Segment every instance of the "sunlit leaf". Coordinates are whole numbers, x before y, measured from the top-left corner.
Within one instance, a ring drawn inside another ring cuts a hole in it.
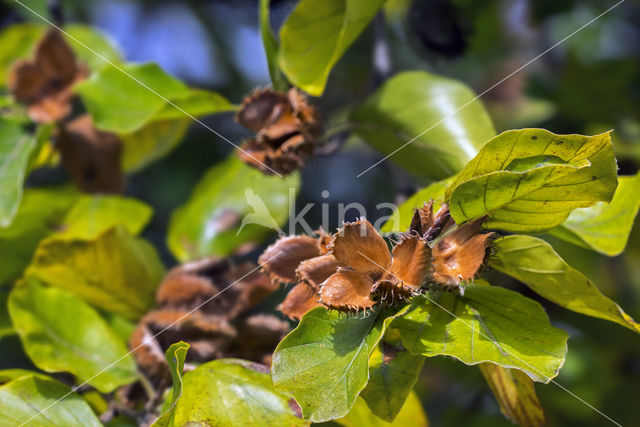
[[[109,65],[74,88],[80,95],[93,119],[96,126],[103,130],[119,133],[132,133],[151,121],[183,118],[187,116],[186,112],[192,115],[200,115],[233,110],[234,108],[228,101],[218,94],[203,90],[191,90],[183,83],[165,72],[156,63],[130,64],[117,67]]]
[[[81,25],[68,25],[63,29],[67,34],[67,41],[76,54],[79,61],[85,64],[93,71],[99,71],[111,63],[117,64],[122,61],[121,55],[111,39],[93,27]]]
[[[296,329],[284,338],[274,352],[271,375],[275,385],[291,392],[302,409],[304,417],[314,422],[321,422],[342,417],[348,413],[359,394],[367,384],[369,358],[382,336],[387,325],[394,317],[387,312],[375,311],[368,316],[342,315],[336,311],[330,311],[323,307],[317,307],[304,315]]]
[[[362,392],[361,396],[374,414],[388,422],[393,422],[405,403],[422,369],[425,359],[423,355],[413,355],[403,349],[399,349],[381,341],[371,355],[369,363],[369,382]]]
[[[546,421],[544,412],[536,394],[534,384],[528,376],[519,370],[513,369],[507,369],[491,363],[483,363],[478,366],[490,387],[500,406],[502,414],[515,423],[523,427],[534,427],[546,425]]]
[[[119,136],[123,146],[123,151],[121,164],[124,171],[129,172],[135,172],[145,167],[168,154],[171,151],[181,142],[192,121],[187,117],[182,119],[153,121],[134,132],[120,135]]]
[[[359,427],[363,426],[372,427],[428,427],[429,423],[426,415],[422,407],[420,400],[416,394],[411,392],[405,401],[400,412],[393,422],[389,423],[376,416],[366,404],[360,396],[356,401],[352,409],[346,416],[334,421],[338,424],[347,427]]]
[[[428,186],[417,192],[399,206],[395,217],[391,217],[381,228],[381,233],[402,232],[406,232],[411,224],[411,220],[416,209],[421,208],[424,204],[430,200],[434,199],[434,212],[438,209],[439,205],[444,202],[445,192],[448,187],[454,180],[456,176],[443,180],[434,182]]]
[[[152,209],[144,203],[135,199],[108,195],[97,195],[95,196],[83,196],[77,201],[66,215],[58,227],[59,231],[55,238],[92,240],[96,238],[106,230],[120,224],[131,234],[137,235],[148,222],[152,214]]]
[[[27,277],[34,277],[45,283],[74,293],[93,305],[106,311],[115,313],[132,320],[139,319],[153,304],[155,291],[164,274],[164,269],[153,246],[141,239],[130,235],[123,227],[119,226],[110,229],[99,235],[95,240],[50,238],[42,242],[36,251],[34,258],[26,273]]]
[[[565,222],[549,232],[555,236],[580,246],[611,256],[618,255],[623,252],[640,206],[640,172],[634,176],[622,176],[618,178],[618,186],[610,203],[600,202],[588,208],[574,209]]]
[[[0,228],[0,256],[3,260],[0,264],[0,283],[6,283],[18,278],[31,260],[40,240],[55,232],[62,218],[78,196],[77,192],[71,188],[57,187],[39,189],[33,188],[25,190],[21,205],[11,226],[7,228]]]
[[[427,356],[446,355],[452,356],[469,365],[492,362],[501,366],[520,369],[535,381],[548,382],[557,375],[564,362],[567,350],[567,333],[551,325],[547,316],[540,304],[513,291],[498,287],[481,285],[469,285],[462,296],[444,292],[434,293],[414,298],[407,314],[397,319],[393,324],[400,332],[403,344],[410,352]]]
[[[8,227],[14,219],[21,201],[23,192],[23,186],[26,175],[30,157],[38,144],[38,139],[44,137],[25,132],[20,124],[0,117],[0,227]]]
[[[283,225],[288,218],[289,206],[298,190],[300,181],[297,172],[284,178],[264,175],[259,171],[244,164],[233,155],[223,162],[209,169],[194,190],[188,202],[173,213],[168,232],[168,246],[176,258],[183,261],[209,255],[227,255],[243,244],[250,242],[260,242],[276,229]]]
[[[0,386],[0,426],[7,426],[26,425],[79,427],[102,426],[100,422],[84,399],[75,393],[72,393],[69,387],[53,379],[48,379],[41,375],[26,375]]]
[[[295,404],[287,393],[273,386],[264,366],[236,359],[221,359],[205,363],[184,375],[183,380],[182,398],[177,401],[173,416],[173,425],[180,426],[196,424],[223,426],[253,426],[258,427],[270,425],[277,426],[300,426],[310,424],[295,415]]]
[[[361,105],[352,112],[351,119],[355,126],[355,131],[382,154],[391,155],[390,160],[417,176],[433,179],[446,178],[462,170],[467,162],[474,157],[482,145],[496,134],[490,118],[481,102],[467,86],[455,80],[421,71],[402,72],[390,79]]]
[[[182,394],[183,384],[182,377],[186,355],[190,345],[182,341],[171,345],[166,351],[165,356],[168,363],[172,379],[172,389],[170,397],[166,400],[161,416],[151,425],[157,427],[162,427],[172,425],[174,410]]]
[[[183,83],[164,72],[159,66],[153,63],[129,65],[118,68],[110,65],[75,87],[91,115],[96,126],[101,129],[116,132],[131,132],[137,130],[146,123],[166,105],[166,99],[184,96],[188,93],[188,89]]]
[[[12,290],[9,299],[9,310],[12,321],[27,354],[36,366],[47,372],[68,371],[103,392],[110,392],[119,386],[133,382],[137,378],[136,367],[133,357],[129,355],[125,344],[109,328],[97,312],[78,297],[61,289],[44,287],[35,280],[28,280]]]
[[[280,29],[280,67],[293,84],[312,95],[318,96],[323,93],[329,73],[333,67],[348,48],[356,39],[374,17],[384,2],[383,0],[353,1],[335,0],[301,0]]]
[[[574,208],[589,207],[599,201],[610,201],[617,186],[617,166],[609,133],[593,136],[571,135],[557,135],[542,129],[523,129],[504,132],[489,141],[459,175],[448,191],[450,212],[458,224],[487,215],[486,227],[515,232],[542,232],[562,223]]]
[[[190,89],[184,94],[171,99],[171,104],[167,103],[164,107],[153,116],[153,121],[176,119],[182,119],[188,117],[185,112],[193,116],[200,116],[217,113],[234,111],[238,108],[232,104],[225,98],[216,92],[200,89]]]
[[[530,236],[514,235],[501,238],[494,242],[495,255],[490,258],[489,265],[523,282],[538,294],[561,306],[576,312],[614,322],[640,333],[640,325],[628,315],[614,302],[602,294],[596,286],[580,272],[567,264],[553,249],[546,241]]]
[[[270,4],[270,0],[260,0],[259,8],[260,26],[261,37],[267,61],[269,72],[274,90],[279,91],[286,91],[287,87],[287,83],[286,79],[280,70],[278,62],[278,43],[271,29],[269,8]]]
[[[38,372],[25,369],[15,368],[17,369],[6,369],[0,370],[0,386],[14,380],[24,377],[31,376],[36,376],[45,379],[51,379],[48,375]]]

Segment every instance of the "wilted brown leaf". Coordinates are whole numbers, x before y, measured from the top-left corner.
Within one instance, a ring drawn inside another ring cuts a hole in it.
[[[61,120],[71,112],[72,85],[88,76],[88,69],[77,62],[73,51],[59,30],[50,28],[36,46],[35,54],[32,59],[18,61],[11,70],[8,81],[9,89],[17,101],[27,105],[29,115],[34,122],[41,123],[48,123]]]
[[[124,177],[121,167],[121,159],[122,149],[121,142],[115,134],[101,131],[94,127],[91,117],[85,114],[69,122],[61,125],[55,137],[56,147],[60,152],[63,165],[75,183],[84,191],[92,193],[122,193],[124,189]]]

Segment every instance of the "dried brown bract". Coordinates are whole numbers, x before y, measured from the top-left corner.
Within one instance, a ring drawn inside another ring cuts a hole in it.
[[[432,200],[415,212],[412,222],[411,229],[423,234],[429,242],[435,241],[432,250],[432,270],[429,280],[440,285],[451,286],[456,286],[474,279],[484,262],[487,250],[490,244],[493,233],[481,233],[482,218],[457,227],[455,221],[450,217],[448,207],[445,203],[434,215]]]
[[[383,238],[367,220],[363,219],[356,222],[348,223],[329,240],[324,232],[319,237],[301,236],[283,237],[265,251],[259,261],[272,279],[280,282],[297,283],[291,290],[279,308],[292,319],[298,319],[310,309],[322,305],[341,311],[352,311],[365,310],[381,302],[391,303],[412,296],[419,290],[427,275],[430,249],[425,240],[415,232],[403,233],[391,253]]]
[[[288,331],[288,325],[274,316],[264,315],[251,315],[247,312],[277,287],[257,270],[254,264],[247,262],[234,266],[227,259],[208,258],[179,266],[168,272],[156,294],[157,307],[142,318],[129,341],[141,369],[151,378],[161,380],[168,375],[168,366],[163,355],[172,343],[183,340],[192,345],[187,355],[187,366],[221,357],[238,357],[269,364],[272,351],[280,340]]]
[[[330,241],[330,236],[322,230],[317,230],[317,237],[305,236],[293,236],[283,237],[267,248],[258,261],[273,283],[297,283],[290,291],[284,301],[278,308],[286,315],[292,319],[297,320],[308,311],[313,308],[321,305],[318,301],[319,284],[325,280],[339,268],[345,266],[332,255],[328,254],[327,246]]]
[[[93,193],[122,193],[124,189],[124,175],[121,168],[122,145],[119,139],[115,134],[98,130],[94,125],[90,116],[85,114],[67,123],[61,124],[55,136],[56,147],[60,152],[63,165],[73,180],[79,188],[86,192]]]
[[[53,29],[47,31],[36,47],[34,58],[18,61],[11,70],[8,81],[9,89],[17,101],[26,104],[30,118],[37,123],[48,123],[60,120],[68,116],[71,110],[71,101],[73,97],[72,86],[77,82],[85,78],[88,74],[87,68],[77,62],[73,51],[59,30]]]
[[[256,136],[246,141],[237,152],[238,156],[246,163],[268,174],[276,172],[283,175],[288,174],[304,166],[306,162],[314,153],[316,143],[321,133],[320,119],[314,108],[310,106],[305,96],[297,88],[292,88],[285,94],[266,88],[258,90],[246,97],[236,117],[236,121],[255,132]]]
[[[340,268],[320,285],[319,297],[322,304],[334,309],[344,311],[355,311],[369,308],[380,302],[392,303],[398,300],[409,298],[419,291],[427,275],[428,263],[431,255],[429,246],[423,237],[411,232],[402,234],[391,252],[383,238],[366,219],[350,223],[345,223],[344,227],[335,234],[329,247],[331,252],[336,259],[347,266]]]

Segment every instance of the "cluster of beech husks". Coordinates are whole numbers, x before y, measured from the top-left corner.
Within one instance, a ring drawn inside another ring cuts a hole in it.
[[[285,94],[266,88],[257,90],[246,98],[236,116],[236,121],[256,133],[255,137],[248,140],[237,151],[237,155],[247,164],[258,169],[267,174],[276,173],[286,175],[303,166],[314,153],[316,142],[320,135],[321,129],[319,117],[315,110],[308,102],[304,94],[294,87]]]
[[[433,284],[440,287],[456,287],[473,279],[483,264],[492,233],[481,233],[481,219],[458,226],[449,214],[448,208],[445,204],[434,214],[432,200],[416,211],[408,231],[400,234],[391,251],[382,237],[365,218],[347,224],[331,237],[320,229],[317,239],[309,236],[293,236],[283,237],[266,249],[258,261],[273,282],[296,283],[279,308],[286,315],[293,319],[298,319],[310,309],[322,305],[340,311],[352,311],[365,310],[381,303],[392,304],[396,301],[407,299],[418,293],[425,284]]]
[[[155,382],[165,380],[170,372],[164,354],[171,344],[181,340],[188,342],[191,346],[187,356],[185,367],[191,369],[193,364],[226,357],[237,357],[269,365],[272,353],[276,345],[289,330],[288,325],[275,316],[251,313],[252,308],[278,287],[259,272],[255,264],[247,261],[233,266],[228,259],[208,258],[178,266],[167,273],[156,294],[156,307],[141,319],[130,339],[129,345],[142,371]]]
[[[124,185],[124,178],[120,167],[121,151],[121,143],[115,134],[101,131],[95,128],[89,115],[83,114],[70,120],[74,97],[73,86],[86,78],[89,74],[88,68],[77,61],[74,53],[59,30],[51,28],[37,44],[33,58],[19,60],[13,65],[9,75],[8,84],[9,89],[16,101],[26,105],[28,114],[32,121],[39,124],[56,123],[58,128],[54,138],[57,148],[61,155],[62,162],[71,177],[82,190],[90,192],[122,193]]]

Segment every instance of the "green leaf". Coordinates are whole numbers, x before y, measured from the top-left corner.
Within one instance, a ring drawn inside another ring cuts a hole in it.
[[[281,46],[279,60],[281,69],[294,85],[314,96],[320,96],[324,91],[329,73],[333,67],[348,48],[369,24],[383,4],[385,0],[352,1],[336,0],[300,0],[280,30]]]
[[[182,140],[186,133],[191,123],[191,119],[187,118],[155,121],[148,123],[136,131],[131,133],[119,135],[123,147],[123,151],[121,163],[124,171],[129,172],[135,172],[140,170],[171,152]]]
[[[14,426],[23,424],[46,426],[75,427],[73,426],[87,427],[94,426],[98,427],[102,425],[84,399],[70,390],[67,386],[55,380],[45,378],[40,375],[30,375],[16,379],[0,387],[0,426]]]
[[[50,377],[44,374],[35,371],[31,371],[26,369],[16,369],[6,369],[0,370],[0,386],[14,380],[27,376],[36,376],[45,379],[50,379]]]
[[[65,27],[65,31],[68,35],[67,40],[77,56],[78,61],[86,65],[94,72],[99,71],[111,63],[117,64],[122,62],[122,58],[120,52],[114,45],[112,40],[107,36],[93,27],[81,25],[69,25]]]
[[[530,378],[525,374],[515,369],[508,369],[489,363],[485,363],[478,365],[481,371],[498,402],[503,415],[516,424],[523,426],[542,426],[547,424],[545,414],[536,394],[534,384]]]
[[[180,426],[188,425],[243,426],[295,426],[308,425],[309,423],[297,417],[290,403],[291,399],[287,393],[274,387],[268,376],[262,369],[267,367],[249,362],[233,359],[221,359],[208,362],[185,374],[183,378],[183,397],[177,401],[174,412],[173,425]]]
[[[369,361],[369,382],[362,392],[361,396],[374,414],[388,422],[393,422],[405,403],[422,369],[425,359],[423,355],[413,355],[402,348],[398,349],[384,342],[380,342],[372,354]]]
[[[428,427],[429,423],[425,414],[418,396],[412,391],[406,400],[399,414],[394,421],[390,423],[383,420],[376,416],[370,409],[362,398],[358,398],[350,412],[344,417],[334,421],[338,424],[347,427],[359,427],[363,426],[372,427]]]
[[[233,156],[209,169],[194,190],[188,202],[173,213],[168,230],[168,246],[177,259],[184,261],[204,256],[215,255],[224,256],[230,254],[241,245],[250,242],[260,242],[270,234],[273,228],[283,225],[289,217],[289,200],[294,198],[300,184],[299,174],[294,173],[284,178],[273,176],[266,176],[259,171],[246,165]],[[247,214],[251,215],[247,220],[247,225],[243,228],[241,222]],[[250,219],[255,219],[258,223],[251,223]]]
[[[193,116],[201,116],[210,114],[235,111],[237,107],[229,102],[226,98],[215,92],[201,89],[190,89],[183,95],[171,99],[172,104],[165,104],[161,110],[153,116],[153,121],[189,118],[185,112]]]
[[[9,335],[13,335],[15,332],[8,313],[7,303],[10,288],[6,287],[0,287],[0,340],[4,337]]]
[[[34,277],[47,284],[74,293],[98,308],[121,315],[127,319],[135,320],[141,317],[153,305],[155,291],[165,272],[161,262],[153,246],[144,240],[132,236],[119,226],[108,230],[93,240],[48,238],[40,244],[26,273],[26,277]]]
[[[421,71],[402,72],[391,78],[352,113],[351,118],[357,133],[381,153],[391,155],[390,159],[417,176],[432,179],[444,179],[462,170],[469,160],[473,158],[484,143],[496,134],[490,117],[471,89],[455,80]]]
[[[109,328],[97,312],[78,297],[61,289],[44,287],[35,280],[28,280],[21,285],[14,287],[9,298],[9,310],[13,324],[20,337],[26,353],[36,366],[47,372],[68,371],[106,394],[118,387],[135,381],[137,377],[136,366],[132,356],[128,354],[127,347]]]
[[[130,234],[137,235],[148,222],[151,217],[153,211],[148,205],[135,199],[109,195],[96,195],[94,196],[83,196],[76,202],[59,225],[59,231],[56,235],[56,239],[73,239],[90,240],[95,239],[105,231],[117,225],[122,225]]]
[[[538,294],[563,307],[576,312],[614,322],[640,333],[640,325],[629,316],[614,302],[602,294],[598,288],[580,272],[567,264],[553,249],[548,243],[543,240],[529,236],[514,235],[497,239],[493,244],[496,253],[489,259],[489,265],[517,279],[525,284]]]
[[[149,122],[174,119],[182,119],[191,115],[202,115],[227,111],[232,111],[236,108],[219,94],[204,90],[190,89],[183,83],[165,72],[154,62],[144,64],[129,64],[118,67],[110,65],[75,87],[75,91],[79,93],[98,128],[107,131],[125,134],[137,131]]]
[[[426,356],[449,355],[469,365],[491,362],[504,367],[520,369],[535,381],[548,382],[557,375],[564,362],[567,350],[567,333],[551,325],[547,316],[540,304],[513,291],[498,287],[479,285],[468,285],[463,296],[440,292],[414,298],[408,313],[397,319],[392,326],[400,330],[403,345],[412,353]]]
[[[281,341],[274,352],[271,374],[274,385],[291,392],[302,408],[303,416],[313,422],[322,422],[341,417],[347,414],[353,405],[357,397],[367,384],[369,358],[380,340],[388,323],[395,317],[386,311],[373,311],[369,316],[343,315],[335,311],[330,311],[323,307],[318,307],[305,314],[296,328]]]
[[[70,35],[66,37],[69,44],[76,54],[79,61],[85,64],[93,71],[97,71],[103,68],[107,63],[100,56],[111,62],[117,63],[121,61],[120,54],[107,37],[93,27],[72,24],[65,26],[65,31]],[[10,67],[18,59],[30,57],[33,53],[36,44],[43,35],[47,25],[29,23],[9,25],[0,34],[0,71],[0,86],[6,85]]]
[[[165,357],[168,362],[173,384],[171,396],[165,403],[162,415],[151,425],[157,427],[162,427],[172,425],[174,410],[182,394],[183,386],[183,380],[182,376],[184,368],[184,363],[188,349],[191,348],[189,344],[182,341],[171,345],[165,353]]]
[[[8,227],[12,222],[16,214],[22,198],[23,186],[30,157],[37,145],[38,137],[24,132],[20,124],[0,117],[0,227]]]
[[[588,208],[574,209],[565,222],[550,231],[551,234],[579,246],[599,252],[609,256],[615,256],[621,254],[624,250],[640,206],[640,172],[634,176],[622,176],[618,178],[618,186],[610,203],[599,202]]]
[[[32,259],[33,254],[41,240],[55,231],[63,216],[77,197],[77,192],[71,188],[63,187],[53,187],[44,189],[29,188],[24,191],[24,196],[15,218],[10,227],[4,229],[0,228],[0,256],[2,260],[0,264],[0,284],[7,283],[19,277]]]
[[[162,110],[166,103],[165,99],[169,99],[186,96],[190,91],[183,83],[164,72],[156,63],[129,65],[120,67],[124,72],[114,66],[109,65],[98,73],[93,74],[90,78],[76,86],[75,90],[80,94],[97,127],[103,130],[123,133],[132,132],[140,128]]]
[[[260,28],[262,41],[265,51],[269,72],[274,90],[283,92],[287,90],[287,82],[279,67],[278,60],[278,43],[271,29],[269,8],[270,4],[270,0],[260,0],[259,6]]]
[[[475,158],[468,164],[448,191],[448,199],[451,214],[458,224],[487,215],[485,227],[514,232],[541,232],[563,223],[573,209],[590,206],[599,201],[610,201],[617,186],[617,166],[609,133],[593,136],[571,135],[557,135],[542,129],[523,129],[504,132],[487,142]]]
[[[381,228],[381,233],[393,233],[406,232],[410,225],[415,210],[422,207],[424,203],[434,199],[434,210],[438,208],[444,202],[445,192],[449,185],[455,180],[455,176],[443,180],[434,182],[428,186],[417,192],[399,206],[397,211]]]

